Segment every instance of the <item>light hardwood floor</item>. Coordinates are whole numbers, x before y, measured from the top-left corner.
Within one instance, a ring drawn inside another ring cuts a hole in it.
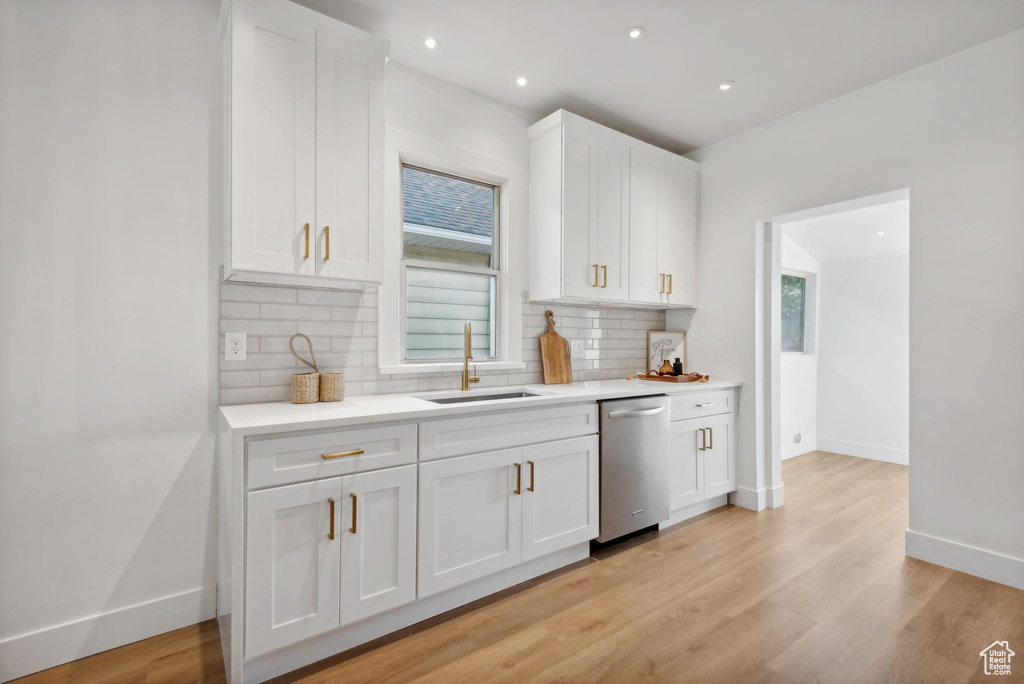
[[[279,681],[312,683],[339,682],[632,682],[978,682],[985,681],[979,652],[993,641],[1006,639],[1018,653],[1014,675],[998,681],[1024,681],[1024,592],[903,556],[903,533],[907,525],[907,467],[814,451],[783,463],[786,503],[782,508],[755,513],[731,505],[661,533],[651,533],[597,552],[591,559],[283,677]],[[35,674],[19,682],[223,682],[216,622],[214,620]]]

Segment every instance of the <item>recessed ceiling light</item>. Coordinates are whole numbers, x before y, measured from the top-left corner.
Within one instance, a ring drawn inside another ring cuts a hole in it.
[[[529,79],[524,76],[521,76],[516,79],[516,84],[521,87],[525,87],[530,83]]]
[[[719,86],[720,91],[726,91],[731,90],[734,86],[736,82],[730,81],[724,81]]]
[[[645,35],[645,28],[637,26],[630,28],[626,31],[626,35],[631,39],[639,39]]]
[[[439,45],[438,41],[432,37],[427,37],[423,42],[426,47],[431,50],[436,49]]]
[[[879,236],[883,236],[886,234],[885,231],[876,231],[876,235]]]

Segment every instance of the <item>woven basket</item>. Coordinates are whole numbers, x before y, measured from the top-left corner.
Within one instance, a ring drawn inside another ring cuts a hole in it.
[[[310,339],[305,334],[297,333],[290,338],[289,347],[295,357],[314,370],[314,373],[293,374],[291,388],[291,403],[298,404],[314,403],[320,401],[320,375]],[[312,362],[305,360],[295,350],[293,344],[296,338],[303,338],[308,344]]]
[[[291,386],[291,403],[298,404],[317,403],[320,399],[319,383],[320,374],[316,373],[307,373],[303,374],[293,374]]]
[[[336,402],[344,399],[344,374],[340,373],[321,373],[319,377],[319,385],[320,401],[325,402]]]

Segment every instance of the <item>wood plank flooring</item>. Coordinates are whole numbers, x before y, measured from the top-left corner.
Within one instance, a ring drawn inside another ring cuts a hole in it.
[[[903,533],[907,525],[907,469],[901,466],[814,451],[783,463],[786,506],[757,513],[729,506],[660,533],[650,533],[599,551],[588,560],[282,677],[277,681],[306,683],[433,682],[760,682],[782,684],[809,682],[980,682],[986,680],[978,653],[993,641],[1007,639],[1018,654],[1013,676],[999,681],[1024,681],[1024,592],[903,556]],[[223,682],[216,622],[210,621],[71,663],[19,680],[22,684],[60,682]]]

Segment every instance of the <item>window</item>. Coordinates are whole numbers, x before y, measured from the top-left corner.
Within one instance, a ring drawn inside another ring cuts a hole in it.
[[[497,186],[409,165],[402,164],[402,199],[404,314],[404,359],[411,362],[462,359],[464,351],[464,327],[468,321],[472,327],[472,356],[479,360],[496,359],[498,355],[498,297],[500,272],[498,253],[500,190]]]
[[[781,352],[786,353],[799,353],[810,354],[814,353],[815,294],[816,286],[816,275],[811,273],[784,272],[781,277]]]

